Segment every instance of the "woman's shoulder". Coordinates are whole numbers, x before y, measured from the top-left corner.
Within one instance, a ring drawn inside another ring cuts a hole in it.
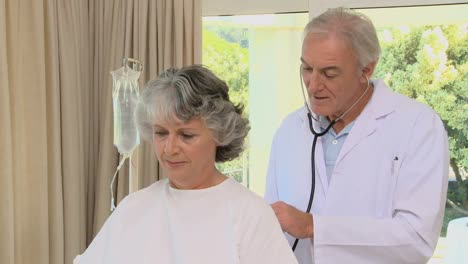
[[[248,188],[232,179],[230,179],[231,183],[230,184],[231,193],[230,198],[230,203],[234,204],[240,214],[249,214],[253,213],[255,214],[268,213],[268,214],[272,212],[270,205],[258,194],[248,189]]]
[[[158,197],[163,195],[163,191],[165,187],[168,183],[167,184],[167,179],[163,179],[156,182],[147,187],[137,191],[129,194],[124,198],[122,200],[118,205],[116,209],[117,212],[121,211],[122,212],[132,211],[136,210],[143,209],[148,206],[148,203],[154,203],[155,199],[158,199]]]

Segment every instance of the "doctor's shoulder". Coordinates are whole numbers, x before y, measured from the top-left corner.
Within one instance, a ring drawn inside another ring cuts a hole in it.
[[[436,111],[427,105],[412,98],[400,94],[395,92],[395,93],[398,98],[398,103],[396,106],[395,110],[397,114],[403,116],[407,119],[411,121],[412,125],[417,125],[421,123],[431,122],[436,121],[436,125],[443,126],[442,121],[440,117]]]
[[[280,124],[278,128],[276,129],[274,137],[275,138],[281,137],[279,138],[289,137],[293,134],[295,130],[301,130],[302,132],[302,126],[304,122],[308,122],[307,117],[307,111],[305,107],[299,107],[301,108],[295,110],[282,119]]]

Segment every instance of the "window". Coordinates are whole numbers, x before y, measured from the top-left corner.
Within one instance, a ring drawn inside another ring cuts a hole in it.
[[[369,16],[376,26],[382,48],[382,55],[373,78],[383,78],[392,89],[429,105],[440,115],[448,131],[451,154],[448,197],[441,237],[432,263],[440,263],[447,251],[445,238],[449,221],[468,215],[468,16],[468,4],[381,8],[362,8],[358,10]],[[231,98],[237,102],[243,102],[246,106],[252,128],[250,134],[248,150],[242,158],[219,167],[259,194],[263,195],[270,148],[273,135],[281,120],[289,113],[303,105],[298,68],[302,41],[302,31],[309,19],[307,12],[286,14],[212,17],[205,17],[203,21],[204,28],[203,63],[210,67],[222,78],[228,81],[232,91]],[[325,10],[333,3],[324,1],[329,5],[320,7]]]
[[[281,14],[238,16],[204,17],[203,22],[203,63],[215,72],[218,76],[227,81],[230,88],[230,97],[236,103],[240,102],[244,104],[251,123],[247,149],[242,158],[217,166],[223,171],[259,194],[263,196],[270,147],[274,131],[278,128],[280,122],[287,114],[303,105],[300,87],[299,70],[303,26],[308,22],[308,13],[295,13],[293,14]]]

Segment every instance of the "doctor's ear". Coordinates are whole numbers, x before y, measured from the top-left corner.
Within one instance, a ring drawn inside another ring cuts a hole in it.
[[[374,70],[376,66],[377,62],[370,62],[369,64],[363,67],[362,71],[362,75],[363,75],[368,79],[370,79],[373,74]],[[367,80],[364,81],[367,82]]]

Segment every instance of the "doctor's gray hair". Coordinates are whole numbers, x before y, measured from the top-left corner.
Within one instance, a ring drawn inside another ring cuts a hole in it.
[[[220,162],[229,161],[239,156],[243,152],[245,138],[250,129],[248,118],[243,117],[243,106],[233,104],[229,98],[227,84],[205,67],[200,65],[193,65],[178,69],[172,68],[165,71],[157,78],[148,82],[141,93],[135,112],[137,126],[142,138],[152,141],[153,125],[158,120],[187,122],[193,118],[201,118],[212,133],[217,146],[215,161]]]
[[[350,45],[354,55],[360,67],[364,67],[373,62],[378,62],[381,52],[381,50],[375,28],[371,20],[365,15],[347,8],[340,7],[330,9],[318,16],[312,19],[306,26],[304,32],[306,37],[309,34],[319,33],[334,34],[344,39]]]

